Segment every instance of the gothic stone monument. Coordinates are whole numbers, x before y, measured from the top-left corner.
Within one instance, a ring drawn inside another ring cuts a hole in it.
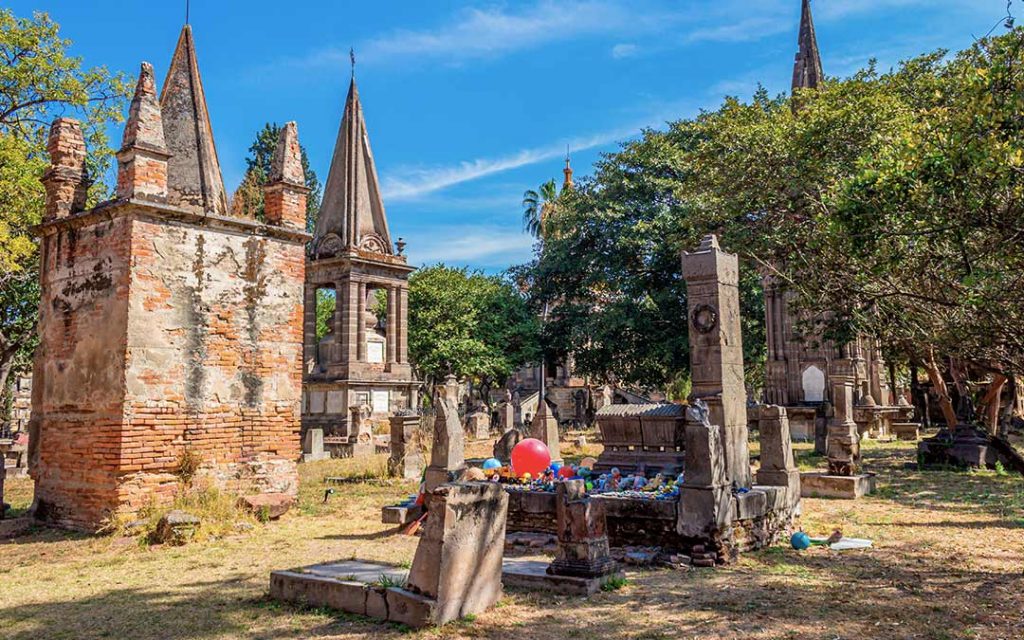
[[[356,437],[348,409],[354,405],[367,405],[374,423],[384,423],[391,414],[406,409],[415,409],[417,384],[412,375],[407,346],[408,276],[415,269],[407,264],[401,240],[397,251],[392,243],[355,78],[350,85],[306,268],[304,332],[304,387],[303,428],[322,427],[327,435],[352,439]],[[336,307],[327,334],[318,340],[316,333],[317,290],[334,297]]]
[[[294,122],[282,129],[266,193],[266,224],[229,215],[190,27],[184,26],[158,100],[151,65],[143,62],[119,153],[116,198],[85,211],[85,147],[79,123],[63,117],[52,123],[48,145],[52,165],[43,178],[47,196],[41,238],[39,346],[34,363],[30,440],[36,517],[63,526],[93,531],[114,514],[133,512],[151,500],[169,502],[177,489],[179,460],[186,454],[200,459],[200,475],[233,492],[297,493],[304,261],[306,195]]]

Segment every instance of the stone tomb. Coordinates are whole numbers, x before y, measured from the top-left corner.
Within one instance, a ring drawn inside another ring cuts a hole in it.
[[[597,424],[601,434],[604,448],[594,468],[597,473],[604,473],[616,466],[625,476],[643,469],[647,474],[664,472],[668,478],[676,476],[683,467],[684,423],[685,406],[676,404],[614,404],[603,407],[596,412]]]
[[[395,567],[357,562],[345,562],[307,567],[299,570],[272,572],[270,582],[271,598],[309,606],[323,606],[415,627],[439,625],[470,615],[479,614],[495,604],[502,595],[501,573],[508,499],[501,487],[489,482],[442,485],[426,497],[431,515],[427,520],[407,578],[401,575]],[[378,584],[383,574],[400,583],[405,578],[405,587],[385,587]]]

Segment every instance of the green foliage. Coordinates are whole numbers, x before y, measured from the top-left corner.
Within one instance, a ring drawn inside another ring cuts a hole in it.
[[[106,131],[111,122],[120,122],[130,86],[124,74],[112,74],[103,67],[83,68],[81,59],[68,55],[70,41],[59,37],[59,26],[44,13],[35,13],[32,18],[18,18],[8,9],[0,9],[0,397],[7,389],[8,376],[28,368],[35,345],[35,327],[39,296],[38,275],[38,244],[28,229],[40,222],[44,205],[44,191],[39,181],[48,161],[45,146],[49,125],[56,116],[73,116],[81,122],[87,146],[86,166],[93,183],[89,191],[89,205],[94,204],[111,192],[104,179],[113,164]]]
[[[429,382],[434,382],[450,373],[485,386],[500,384],[519,367],[537,359],[538,321],[521,294],[508,279],[437,264],[420,270],[411,275],[409,293],[409,353],[420,375]]]
[[[262,187],[266,182],[271,170],[271,166],[281,127],[275,123],[266,123],[263,128],[258,132],[246,158],[247,170],[242,183],[233,197],[232,209],[235,213],[261,220],[265,219]],[[305,147],[300,145],[301,161],[305,179],[305,186],[310,189],[306,207],[307,231],[312,232],[320,206],[322,191],[322,187],[315,172],[310,166]]]
[[[616,591],[627,585],[628,581],[624,576],[611,576],[606,581],[601,584],[601,591],[608,592]]]
[[[538,239],[546,237],[548,222],[555,209],[555,203],[558,198],[558,193],[555,181],[553,179],[541,184],[539,191],[531,190],[525,191],[522,199],[524,229],[531,235]]]
[[[316,335],[318,341],[324,337],[329,331],[336,308],[336,291],[329,289],[318,289],[316,293]]]

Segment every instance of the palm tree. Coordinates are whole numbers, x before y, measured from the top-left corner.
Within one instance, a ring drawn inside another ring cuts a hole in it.
[[[546,234],[546,221],[553,211],[558,194],[555,180],[551,179],[539,186],[539,192],[531,189],[524,192],[523,201],[523,222],[525,231],[538,239],[542,239]]]

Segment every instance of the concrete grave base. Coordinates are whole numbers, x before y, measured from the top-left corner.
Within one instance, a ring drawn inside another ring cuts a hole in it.
[[[611,580],[624,578],[623,571],[617,571],[604,576],[588,578],[571,576],[553,575],[546,572],[550,563],[546,560],[519,558],[510,558],[503,561],[502,586],[532,590],[536,590],[563,595],[586,596],[596,593],[603,585]]]
[[[270,594],[275,600],[316,607],[325,607],[415,627],[429,626],[437,623],[436,601],[400,588],[375,586],[384,575],[394,583],[405,584],[408,572],[395,566],[355,561],[343,561],[311,566],[292,571],[276,571],[271,573]]]
[[[898,440],[915,441],[920,440],[920,423],[893,423],[891,428],[892,432]]]
[[[801,473],[801,497],[819,497],[849,499],[856,499],[872,493],[875,488],[876,478],[875,474],[861,474],[850,476],[837,476],[819,472]]]

